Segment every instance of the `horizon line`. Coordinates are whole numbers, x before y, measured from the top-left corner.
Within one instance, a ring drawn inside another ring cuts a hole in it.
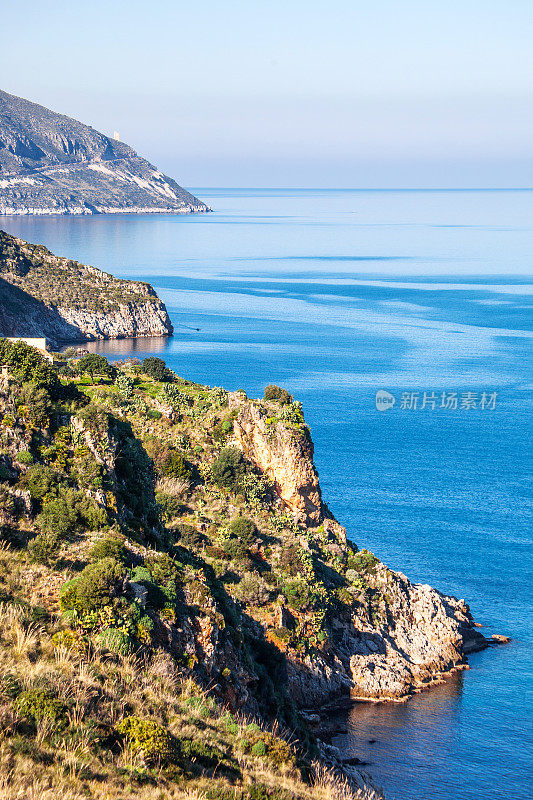
[[[299,186],[225,186],[221,185],[213,186],[209,186],[189,185],[190,189],[203,191],[216,189],[233,190],[258,190],[275,191],[279,190],[294,191],[339,191],[384,192],[388,191],[409,192],[478,192],[509,191],[533,191],[533,186],[529,187],[425,187],[339,187],[331,186],[323,187],[317,186],[313,187]]]

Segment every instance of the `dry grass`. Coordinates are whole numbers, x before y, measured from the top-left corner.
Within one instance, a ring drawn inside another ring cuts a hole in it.
[[[157,491],[177,497],[181,497],[188,493],[192,484],[191,480],[183,478],[163,478],[157,482],[156,489]]]

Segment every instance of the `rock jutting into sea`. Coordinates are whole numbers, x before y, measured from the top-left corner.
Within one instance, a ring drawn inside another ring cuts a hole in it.
[[[164,336],[172,334],[173,330],[166,308],[150,284],[138,281],[120,280],[94,267],[84,265],[72,260],[56,256],[43,246],[30,244],[0,230],[0,334],[9,337],[45,337],[53,343],[142,336]]]

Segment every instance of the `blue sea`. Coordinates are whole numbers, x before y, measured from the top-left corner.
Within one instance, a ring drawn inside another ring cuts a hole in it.
[[[411,578],[466,599],[484,632],[510,635],[512,643],[470,656],[470,669],[402,704],[357,704],[347,718],[348,731],[333,740],[346,754],[359,757],[390,800],[524,800],[531,796],[532,741],[531,737],[532,661],[530,480],[531,476],[533,191],[383,191],[196,189],[196,193],[214,209],[214,214],[188,217],[168,216],[0,219],[0,228],[117,275],[150,280],[166,303],[176,329],[173,339],[109,342],[93,348],[116,358],[157,353],[178,373],[193,380],[259,395],[270,381],[285,386],[302,402],[312,433],[324,497],[353,540]],[[380,389],[391,394],[395,403],[386,411],[376,409],[375,396]]]

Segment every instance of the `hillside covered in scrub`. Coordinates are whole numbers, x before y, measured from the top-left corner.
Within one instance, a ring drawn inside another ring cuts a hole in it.
[[[162,336],[171,334],[173,329],[165,307],[150,284],[144,282],[118,279],[94,267],[55,255],[42,245],[34,245],[0,230],[0,334],[11,337],[46,337],[54,343],[140,336]]]
[[[408,695],[463,662],[466,651],[485,645],[464,602],[414,584],[350,542],[323,502],[313,459],[313,444],[299,403],[280,387],[268,386],[261,401],[177,378],[157,357],[113,366],[96,354],[49,364],[27,345],[0,340],[0,715],[0,772],[7,797],[40,791],[40,797],[123,799],[127,797],[210,798],[225,800],[293,800],[381,796],[355,767],[342,763],[339,753],[320,740],[320,715],[327,702],[344,698],[396,699]]]

